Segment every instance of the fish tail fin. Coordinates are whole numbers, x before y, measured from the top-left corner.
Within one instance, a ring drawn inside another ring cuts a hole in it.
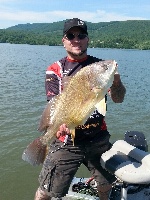
[[[39,137],[37,138],[27,146],[27,147],[24,151],[22,155],[22,159],[25,161],[26,161],[32,165],[34,166],[39,165],[43,163],[47,153],[47,145],[43,144],[41,140],[41,137]]]

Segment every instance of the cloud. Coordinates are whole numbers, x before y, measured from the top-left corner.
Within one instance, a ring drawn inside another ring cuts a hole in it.
[[[53,22],[60,21],[71,18],[76,17],[80,18],[86,21],[98,23],[97,22],[122,21],[129,20],[143,20],[146,18],[136,17],[126,16],[126,14],[125,13],[119,14],[114,13],[116,12],[107,12],[104,10],[96,10],[95,12],[83,11],[76,12],[72,11],[62,11],[60,10],[45,12],[23,11],[21,10],[14,10],[3,8],[4,9],[0,9],[0,23],[2,27],[2,21],[4,25],[4,21],[5,23],[5,27],[9,27],[6,25],[12,24],[12,26],[14,25],[28,23],[49,23]]]

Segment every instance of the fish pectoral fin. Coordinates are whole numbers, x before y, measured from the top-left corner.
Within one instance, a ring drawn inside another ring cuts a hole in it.
[[[74,145],[75,133],[75,129],[71,129],[70,131],[72,140],[73,142],[73,147]]]
[[[39,165],[43,163],[47,154],[48,149],[47,145],[43,144],[41,140],[41,137],[39,137],[34,140],[34,141],[30,143],[24,151],[22,155],[22,159],[27,162],[34,166]]]
[[[97,107],[98,112],[104,116],[106,115],[107,105],[106,106],[106,101],[105,96],[100,102],[95,105],[96,109]]]

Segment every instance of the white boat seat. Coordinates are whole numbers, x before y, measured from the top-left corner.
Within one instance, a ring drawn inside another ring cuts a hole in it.
[[[122,181],[126,183],[137,184],[145,184],[150,183],[150,153],[144,151],[139,149],[134,146],[130,145],[130,144],[123,140],[118,140],[113,144],[112,148],[104,153],[103,154],[100,161],[103,168],[107,170],[111,173],[112,173]]]

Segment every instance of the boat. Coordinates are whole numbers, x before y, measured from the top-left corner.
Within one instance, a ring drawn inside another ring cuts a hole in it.
[[[146,139],[142,132],[134,131],[127,131],[125,134],[124,140],[119,140],[115,142],[112,146],[110,150],[106,151],[102,156],[100,161],[103,168],[114,174],[116,177],[116,181],[113,186],[108,200],[150,200],[150,154],[148,151],[148,147]],[[100,200],[97,194],[96,185],[94,178],[77,178],[75,177],[72,182],[69,189],[67,196],[70,199],[74,199]]]
[[[71,184],[67,195],[65,196],[68,197],[70,199],[76,199],[80,200],[78,199],[87,200],[99,200],[99,197],[98,196],[96,187],[97,185],[94,179],[95,178],[80,178],[74,177],[74,178]]]

